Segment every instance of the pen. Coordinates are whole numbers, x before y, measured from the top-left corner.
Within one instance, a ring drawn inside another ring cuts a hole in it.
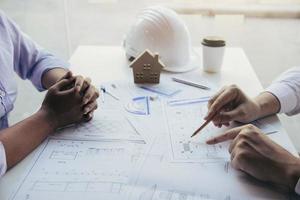
[[[105,99],[104,94],[104,90],[103,92],[102,86],[100,92],[101,92],[100,96],[101,94],[101,99],[104,104]]]
[[[210,90],[210,88],[208,87],[194,82],[181,79],[180,79],[173,77],[172,80],[176,82],[191,86],[206,90]]]
[[[108,91],[107,91],[105,87],[101,86],[101,91],[103,91],[103,93],[106,93],[112,97],[117,100],[119,100],[119,98],[115,95]]]
[[[191,136],[191,137],[195,137],[193,136],[197,135],[197,133],[198,133],[212,121],[212,119],[216,116],[217,112],[213,115],[202,124]]]

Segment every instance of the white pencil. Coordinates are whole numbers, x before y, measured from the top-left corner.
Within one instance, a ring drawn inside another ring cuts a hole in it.
[[[180,79],[173,77],[172,80],[176,82],[191,86],[206,90],[210,90],[210,88],[206,86],[202,85],[199,84],[194,82],[181,79]]]

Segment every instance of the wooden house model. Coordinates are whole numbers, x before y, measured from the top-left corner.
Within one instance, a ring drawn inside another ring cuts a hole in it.
[[[144,52],[134,59],[130,65],[133,71],[134,81],[134,82],[139,84],[144,83],[159,83],[161,70],[162,70],[164,66],[159,59],[159,55],[151,53],[149,50],[145,50]]]

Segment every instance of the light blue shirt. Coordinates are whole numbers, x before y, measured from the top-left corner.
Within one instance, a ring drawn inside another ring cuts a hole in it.
[[[14,77],[14,73],[16,73],[23,79],[29,79],[38,90],[40,91],[44,90],[41,81],[41,79],[44,73],[49,70],[58,67],[68,67],[67,63],[46,51],[39,46],[24,33],[20,30],[18,26],[3,13],[0,10],[0,103],[1,101],[0,110],[0,130],[8,127],[7,115],[12,110],[17,94],[17,86]]]
[[[41,79],[44,73],[51,69],[59,67],[67,67],[70,65],[46,51],[39,46],[24,33],[19,28],[17,25],[0,11],[0,130],[4,129],[8,127],[8,113],[12,110],[17,94],[17,86],[16,81],[14,78],[14,73],[16,73],[23,79],[29,79],[38,90],[40,91],[44,90]],[[0,177],[4,174],[7,168],[5,150],[3,145],[0,140]]]

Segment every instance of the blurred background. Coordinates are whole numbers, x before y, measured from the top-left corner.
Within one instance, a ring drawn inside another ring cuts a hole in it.
[[[300,0],[180,0],[104,0],[0,0],[0,9],[16,21],[23,30],[42,46],[64,59],[68,59],[79,45],[120,45],[125,34],[138,11],[147,6],[161,4],[172,8],[180,14],[186,22],[191,34],[194,47],[199,45],[204,35],[219,35],[225,37],[229,46],[242,47],[246,53],[263,86],[267,87],[279,74],[291,67],[300,65]],[[19,93],[15,109],[10,116],[10,124],[15,123],[28,116],[38,108],[42,101],[44,94],[36,91],[29,82],[18,79],[19,85]],[[300,116],[290,117],[281,114],[282,121],[299,153],[300,151]]]

